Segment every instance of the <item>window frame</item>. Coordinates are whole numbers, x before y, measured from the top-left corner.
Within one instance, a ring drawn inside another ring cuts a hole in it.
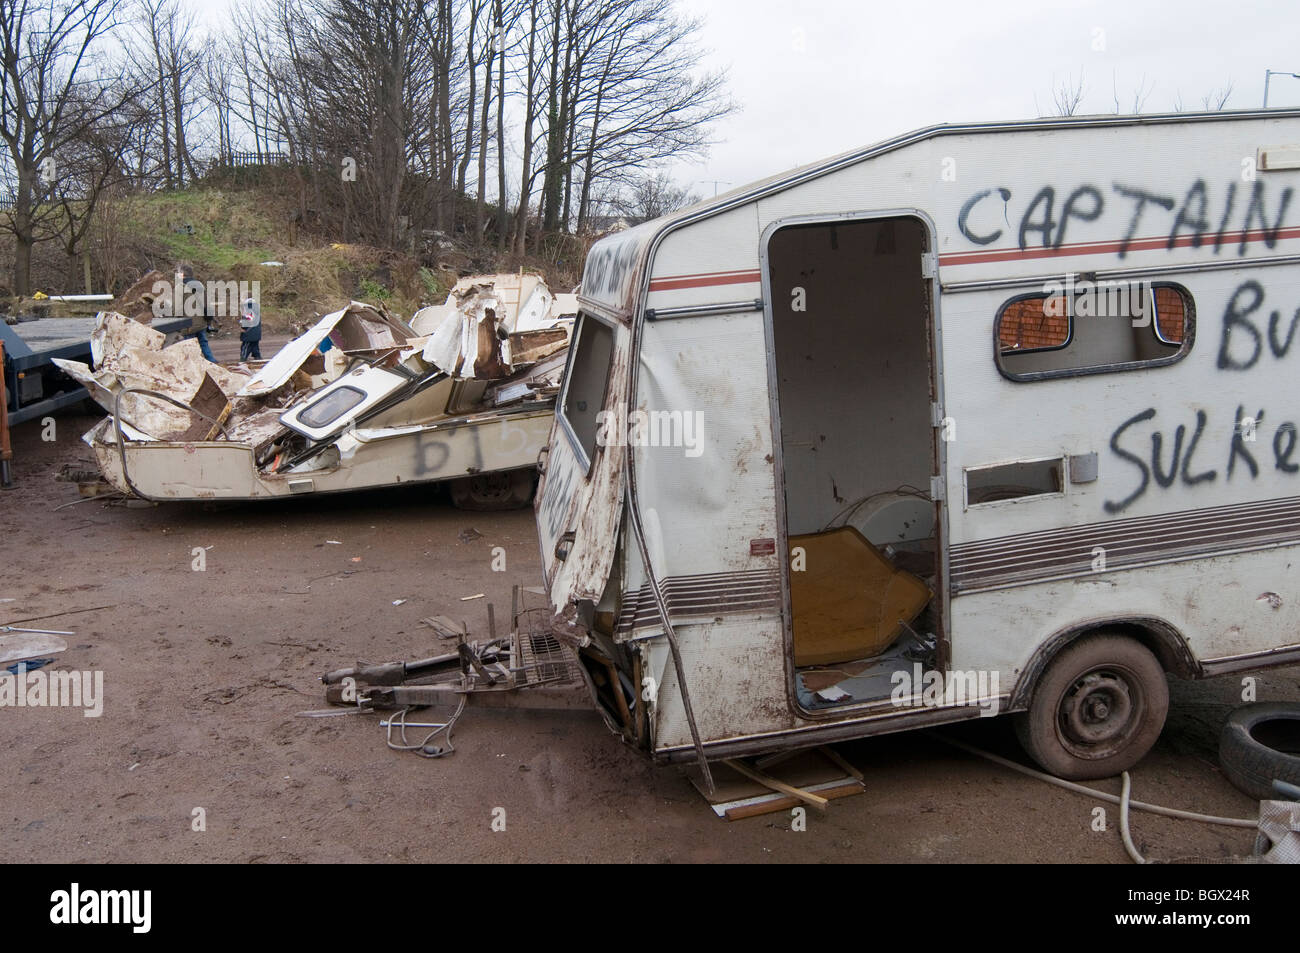
[[[1015,371],[1008,369],[1004,362],[1000,336],[1000,322],[1005,309],[1016,302],[1028,299],[1050,297],[1040,292],[1017,295],[1004,301],[997,307],[992,327],[994,361],[1000,375],[1007,380],[1017,383],[1138,370],[1168,366],[1179,362],[1185,358],[1194,345],[1196,335],[1197,313],[1195,298],[1185,285],[1170,281],[1150,281],[1153,304],[1155,289],[1166,287],[1175,289],[1185,302],[1185,330],[1183,342],[1174,353],[1161,357],[1142,360],[1109,363],[1077,368],[1062,368],[1028,371]],[[1074,339],[1074,305],[1071,299],[1067,316],[1069,321],[1069,336],[1066,343],[1058,347],[1026,349],[1010,352],[1024,354],[1064,350]],[[1171,346],[1159,336],[1157,319],[1153,310],[1151,322],[1151,335],[1160,345]],[[1090,280],[1100,280],[1090,275]]]
[[[304,426],[314,431],[320,431],[336,424],[357,408],[366,402],[370,395],[368,391],[349,382],[345,382],[342,386],[335,388],[304,407],[297,415],[297,419]],[[305,418],[321,405],[346,392],[352,394],[359,395],[357,399],[342,410],[335,413],[329,419],[316,422]]]
[[[580,308],[571,336],[571,341],[563,377],[563,385],[556,399],[555,414],[579,462],[583,467],[585,478],[590,476],[599,444],[594,441],[592,451],[589,455],[566,413],[567,402],[574,379],[574,364],[580,353],[581,334],[587,320],[595,320],[609,329],[611,335],[610,360],[606,368],[597,414],[604,410],[608,399],[613,367],[613,358],[617,345],[617,323],[602,317],[585,308]]]
[[[1155,292],[1157,288],[1157,284],[1153,282],[1151,287],[1153,312],[1152,325],[1156,339],[1161,343],[1172,346],[1176,344],[1180,347],[1182,342],[1177,342],[1167,341],[1161,334],[1159,323],[1159,312]],[[1190,300],[1190,292],[1187,291],[1185,301]],[[1173,286],[1173,283],[1161,283],[1166,286]]]
[[[1071,302],[1067,301],[1067,311],[1065,316],[1067,321],[1067,335],[1065,341],[1059,345],[1031,348],[1024,348],[1016,349],[1012,352],[1017,354],[1044,353],[1060,350],[1068,348],[1074,339],[1074,316]],[[1045,300],[1054,296],[1043,294],[1039,292],[1033,292],[1016,296],[1002,303],[998,308],[995,318],[995,338],[998,342],[999,356],[1001,356],[1000,323],[1003,315],[1008,308],[1022,301],[1037,299]],[[1064,291],[1060,296],[1065,299]]]

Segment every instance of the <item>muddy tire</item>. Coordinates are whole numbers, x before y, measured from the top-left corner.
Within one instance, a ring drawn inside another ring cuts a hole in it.
[[[448,484],[449,494],[454,505],[460,509],[478,511],[507,510],[521,508],[532,500],[537,474],[531,469],[519,470],[478,475],[457,479]]]
[[[1233,710],[1220,736],[1219,757],[1222,768],[1233,785],[1250,796],[1260,800],[1282,798],[1272,788],[1271,783],[1274,778],[1300,787],[1300,703],[1267,702],[1249,705]]]
[[[1153,654],[1133,639],[1116,634],[1097,634],[1082,639],[1068,646],[1054,659],[1035,687],[1029,711],[1016,715],[1016,729],[1021,742],[1030,756],[1050,774],[1073,781],[1114,776],[1132,767],[1150,750],[1162,730],[1168,708],[1168,687],[1162,667]]]

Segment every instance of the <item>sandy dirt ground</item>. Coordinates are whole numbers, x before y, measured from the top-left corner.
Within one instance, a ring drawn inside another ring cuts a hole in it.
[[[587,861],[676,862],[1127,862],[1112,808],[1104,831],[1093,830],[1095,800],[1041,784],[914,732],[838,746],[866,776],[866,795],[837,801],[798,832],[787,813],[729,823],[714,816],[677,767],[655,767],[609,734],[593,710],[467,710],[454,735],[455,754],[433,761],[386,749],[378,713],[314,719],[296,713],[325,707],[318,675],[335,667],[435,655],[441,646],[420,618],[447,613],[484,632],[489,600],[506,615],[512,584],[538,585],[539,561],[531,510],[485,515],[458,511],[439,492],[423,489],[240,505],[113,506],[78,500],[76,486],[53,480],[61,464],[91,459],[80,439],[93,417],[62,416],[53,442],[43,442],[37,421],[14,429],[16,487],[0,496],[0,624],[42,616],[30,625],[74,631],[54,668],[104,672],[104,707],[97,719],[69,709],[0,709],[1,862]],[[1251,817],[1255,804],[1228,783],[1216,765],[1217,732],[1240,693],[1239,680],[1174,684],[1170,721],[1157,747],[1134,772],[1135,798],[1218,814]],[[1250,852],[1252,833],[1136,814],[1134,839],[1153,859],[1219,858]],[[955,736],[1025,763],[1006,719],[986,719],[951,729]],[[1259,699],[1300,699],[1300,671],[1285,668],[1259,676]],[[506,548],[507,572],[491,570],[494,546]],[[494,808],[505,808],[505,831],[493,830]],[[193,551],[201,546],[207,568],[195,572]],[[202,808],[207,830],[194,831],[195,808]],[[458,537],[469,527],[482,535],[467,542]],[[1117,794],[1117,780],[1097,784]]]

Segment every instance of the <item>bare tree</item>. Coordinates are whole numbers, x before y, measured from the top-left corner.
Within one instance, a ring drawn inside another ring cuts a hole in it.
[[[514,228],[513,248],[515,256],[522,257],[526,250],[526,230],[532,186],[537,173],[532,169],[534,126],[538,107],[537,82],[542,72],[536,55],[540,52],[537,40],[539,33],[537,15],[540,0],[528,0],[528,7],[526,33],[527,39],[527,52],[524,60],[523,79],[525,104],[523,123],[522,171],[520,191],[518,197]]]
[[[234,62],[230,52],[213,44],[203,63],[202,88],[203,96],[213,109],[214,116],[213,123],[218,136],[217,157],[218,162],[230,162],[233,155],[233,117],[234,113],[233,92],[235,73]]]
[[[1233,91],[1233,84],[1230,80],[1227,85],[1219,89],[1214,90],[1202,96],[1200,100],[1202,109],[1206,111],[1219,111],[1224,109]],[[1184,112],[1187,107],[1184,101],[1181,91],[1176,91],[1173,100],[1173,110],[1177,113]]]
[[[507,5],[501,0],[496,0],[496,27],[500,52],[498,63],[496,128],[498,186],[497,199],[498,204],[497,217],[498,249],[504,251],[507,241],[508,202],[506,164],[504,110],[506,95],[507,38],[522,14],[521,0],[513,0]]]
[[[188,93],[198,75],[199,61],[193,49],[194,15],[192,8],[182,8],[174,4],[165,10],[166,54],[169,75],[177,175],[177,184],[183,184],[187,173],[192,182],[196,177],[187,141],[187,129],[194,98]]]
[[[596,193],[616,192],[665,159],[704,155],[712,122],[729,111],[721,74],[698,74],[697,21],[677,15],[672,0],[367,0],[247,0],[234,15],[241,40],[232,72],[247,79],[229,98],[211,95],[219,142],[285,143],[306,195],[309,186],[314,208],[340,216],[345,239],[354,226],[363,239],[384,245],[409,242],[422,231],[465,232],[480,242],[486,235],[490,152],[496,150],[497,236],[500,248],[521,256],[548,232],[568,232],[575,215],[580,227]],[[354,162],[355,183],[337,173],[343,160]],[[511,165],[517,170],[515,201],[509,196]],[[218,72],[207,85],[223,84]]]
[[[1205,111],[1220,111],[1224,109],[1233,91],[1233,84],[1230,80],[1227,85],[1219,89],[1213,90],[1201,98],[1202,105]]]
[[[69,142],[63,150],[59,173],[50,191],[49,200],[59,211],[55,224],[58,238],[69,264],[69,280],[75,280],[75,267],[78,257],[83,258],[85,293],[92,293],[91,255],[87,244],[88,234],[98,219],[97,212],[103,195],[125,179],[121,164],[138,128],[148,128],[146,112],[138,102],[129,99],[124,106],[85,129],[80,137]]]
[[[636,178],[626,190],[611,201],[613,208],[634,223],[651,220],[689,206],[699,201],[699,197],[685,187],[678,187],[666,170]]]
[[[1083,98],[1085,92],[1084,73],[1081,68],[1077,82],[1072,80],[1068,76],[1058,84],[1054,78],[1052,91],[1055,114],[1062,117],[1074,116]]]
[[[49,194],[59,178],[59,165],[98,125],[133,101],[139,90],[126,80],[123,71],[97,55],[100,40],[115,25],[120,0],[0,0],[0,137],[7,148],[5,170],[13,186],[13,209],[0,219],[0,227],[15,235],[13,290],[17,295],[30,292],[31,255],[34,244],[58,237],[65,209]],[[92,212],[96,194],[83,198]]]
[[[1141,114],[1149,97],[1155,86],[1154,79],[1148,89],[1146,75],[1144,72],[1137,87],[1134,91],[1130,111],[1134,115]],[[1117,115],[1123,112],[1118,92],[1116,76],[1113,71],[1112,78],[1113,99],[1115,107],[1114,111]]]

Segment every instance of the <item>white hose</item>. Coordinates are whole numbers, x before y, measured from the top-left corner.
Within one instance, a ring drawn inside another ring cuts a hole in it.
[[[1129,813],[1131,781],[1128,771],[1123,771],[1122,776],[1122,789],[1120,797],[1120,829],[1123,842],[1126,850],[1136,864],[1147,864],[1146,860],[1135,846],[1131,838],[1129,826]]]
[[[1038,771],[940,734],[932,734],[933,737],[960,749],[1021,773],[1075,792],[1100,799],[1121,806],[1121,821],[1126,817],[1126,804],[1138,810],[1169,817],[1219,825],[1258,830],[1258,820],[1232,818],[1203,814],[1160,806],[1137,801],[1131,801]]]

